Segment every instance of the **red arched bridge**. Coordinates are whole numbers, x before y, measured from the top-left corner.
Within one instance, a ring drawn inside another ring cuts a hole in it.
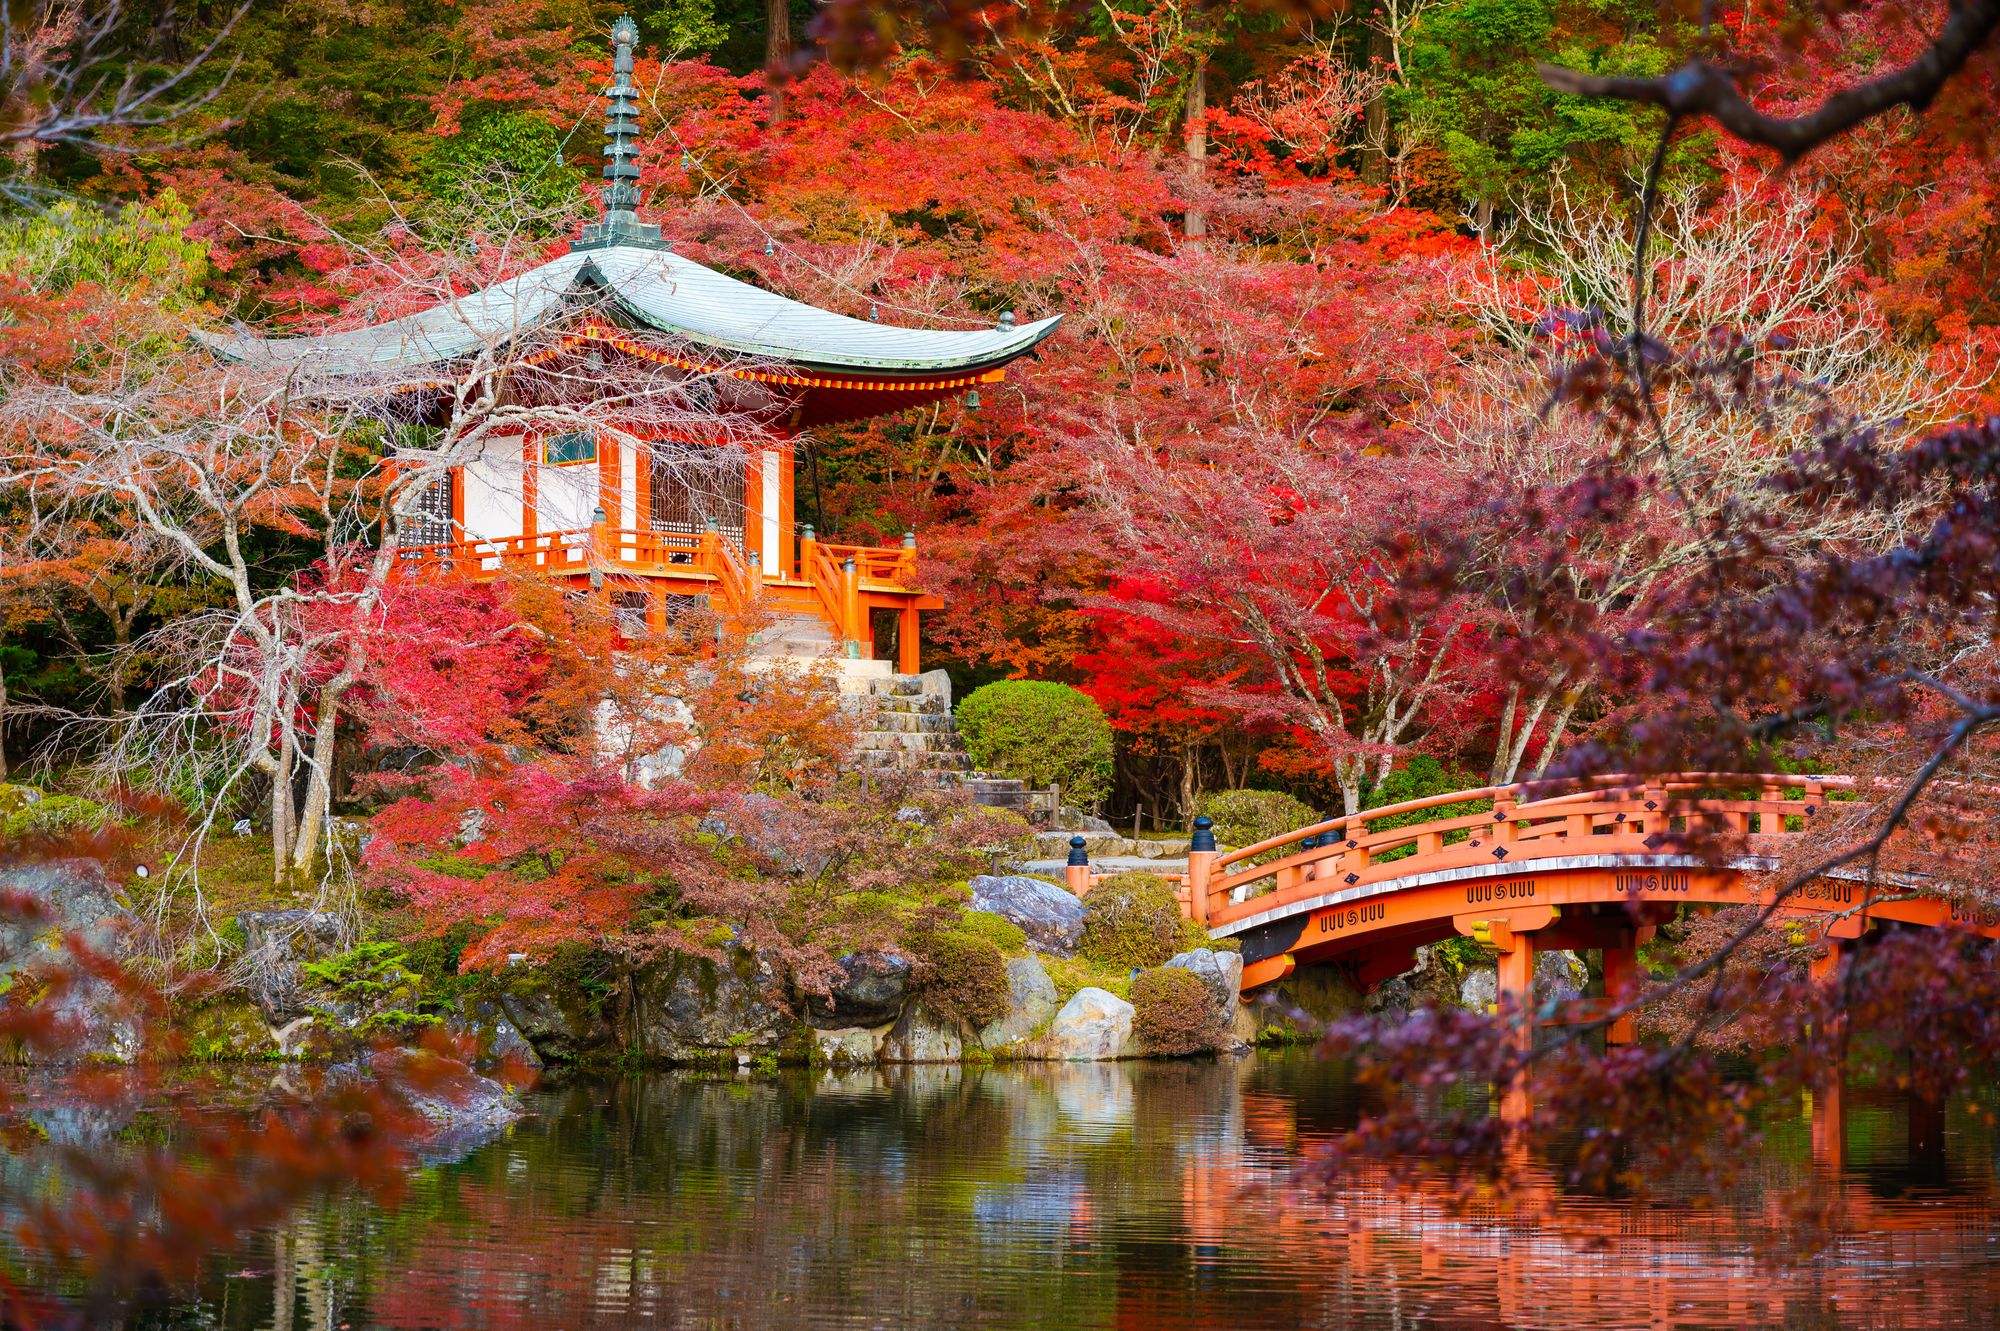
[[[1362,991],[1411,968],[1416,948],[1456,935],[1475,937],[1498,951],[1501,993],[1527,1003],[1537,949],[1602,949],[1606,1004],[1624,999],[1638,980],[1635,948],[1682,905],[1768,905],[1780,856],[1815,824],[1860,811],[1855,781],[1835,776],[1688,774],[1661,778],[1608,778],[1566,793],[1550,793],[1549,783],[1496,786],[1432,796],[1328,820],[1224,854],[1203,846],[1200,823],[1186,874],[1179,877],[1183,909],[1213,935],[1241,940],[1246,992],[1313,963],[1338,965]],[[1863,882],[1831,875],[1808,884],[1778,907],[1778,914],[1838,940],[1858,938],[1871,921],[1888,920],[2000,936],[2000,910],[1974,910],[1913,890],[1871,900]],[[1097,876],[1073,854],[1070,886],[1085,892]],[[1611,1029],[1613,1040],[1630,1039],[1629,1018]]]

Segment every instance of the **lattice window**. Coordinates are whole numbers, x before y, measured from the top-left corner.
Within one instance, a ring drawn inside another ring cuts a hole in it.
[[[456,539],[452,524],[455,474],[448,472],[424,488],[417,497],[414,511],[404,531],[403,545],[413,547],[449,544]]]
[[[734,448],[657,443],[651,446],[651,526],[654,531],[699,535],[711,520],[719,532],[740,550],[745,544],[745,458]]]

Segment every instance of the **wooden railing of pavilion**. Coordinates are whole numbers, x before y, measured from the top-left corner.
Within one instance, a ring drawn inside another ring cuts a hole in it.
[[[867,639],[863,591],[912,591],[917,554],[912,537],[898,547],[884,548],[822,542],[809,535],[799,541],[797,566],[774,577],[748,563],[734,544],[714,530],[691,534],[602,526],[406,548],[404,568],[482,580],[511,575],[588,576],[591,572],[712,584],[711,592],[730,612],[739,613],[774,587],[804,593],[804,602],[824,618],[839,640]]]

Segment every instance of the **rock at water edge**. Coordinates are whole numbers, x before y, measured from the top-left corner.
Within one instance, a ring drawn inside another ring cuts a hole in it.
[[[827,997],[808,1000],[808,1020],[815,1028],[828,1029],[881,1025],[893,1021],[902,1009],[912,971],[911,961],[895,952],[849,953],[836,960],[843,977],[834,983]]]
[[[920,999],[908,1005],[882,1042],[881,1061],[891,1063],[956,1063],[964,1056],[964,1040],[957,1025],[935,1014]]]
[[[979,1032],[980,1043],[990,1051],[1016,1044],[1031,1037],[1057,1010],[1057,990],[1040,961],[1032,957],[1010,959],[1006,967],[1009,994],[1007,1012]]]
[[[1042,1042],[1043,1053],[1050,1059],[1073,1061],[1097,1061],[1118,1058],[1131,1039],[1135,1009],[1130,1003],[1100,988],[1086,987],[1078,991],[1055,1016]]]

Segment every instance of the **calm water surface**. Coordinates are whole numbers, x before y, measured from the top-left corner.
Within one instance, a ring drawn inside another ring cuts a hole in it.
[[[927,1069],[768,1081],[666,1075],[533,1092],[534,1117],[460,1160],[425,1167],[396,1211],[336,1199],[310,1208],[248,1260],[217,1273],[197,1302],[148,1319],[148,1327],[308,1328],[939,1327],[1159,1328],[1789,1326],[1923,1327],[2000,1325],[2000,1219],[1992,1209],[1995,1137],[1973,1105],[1956,1105],[1939,1130],[1896,1099],[1850,1090],[1840,1232],[1804,1257],[1775,1196],[1806,1182],[1814,1168],[1808,1118],[1778,1125],[1736,1199],[1710,1212],[1683,1205],[1669,1183],[1646,1204],[1546,1194],[1538,1217],[1454,1214],[1435,1197],[1358,1180],[1315,1194],[1282,1185],[1303,1152],[1352,1124],[1358,1109],[1339,1068],[1305,1054],[1177,1064],[1089,1065],[1027,1071]]]

